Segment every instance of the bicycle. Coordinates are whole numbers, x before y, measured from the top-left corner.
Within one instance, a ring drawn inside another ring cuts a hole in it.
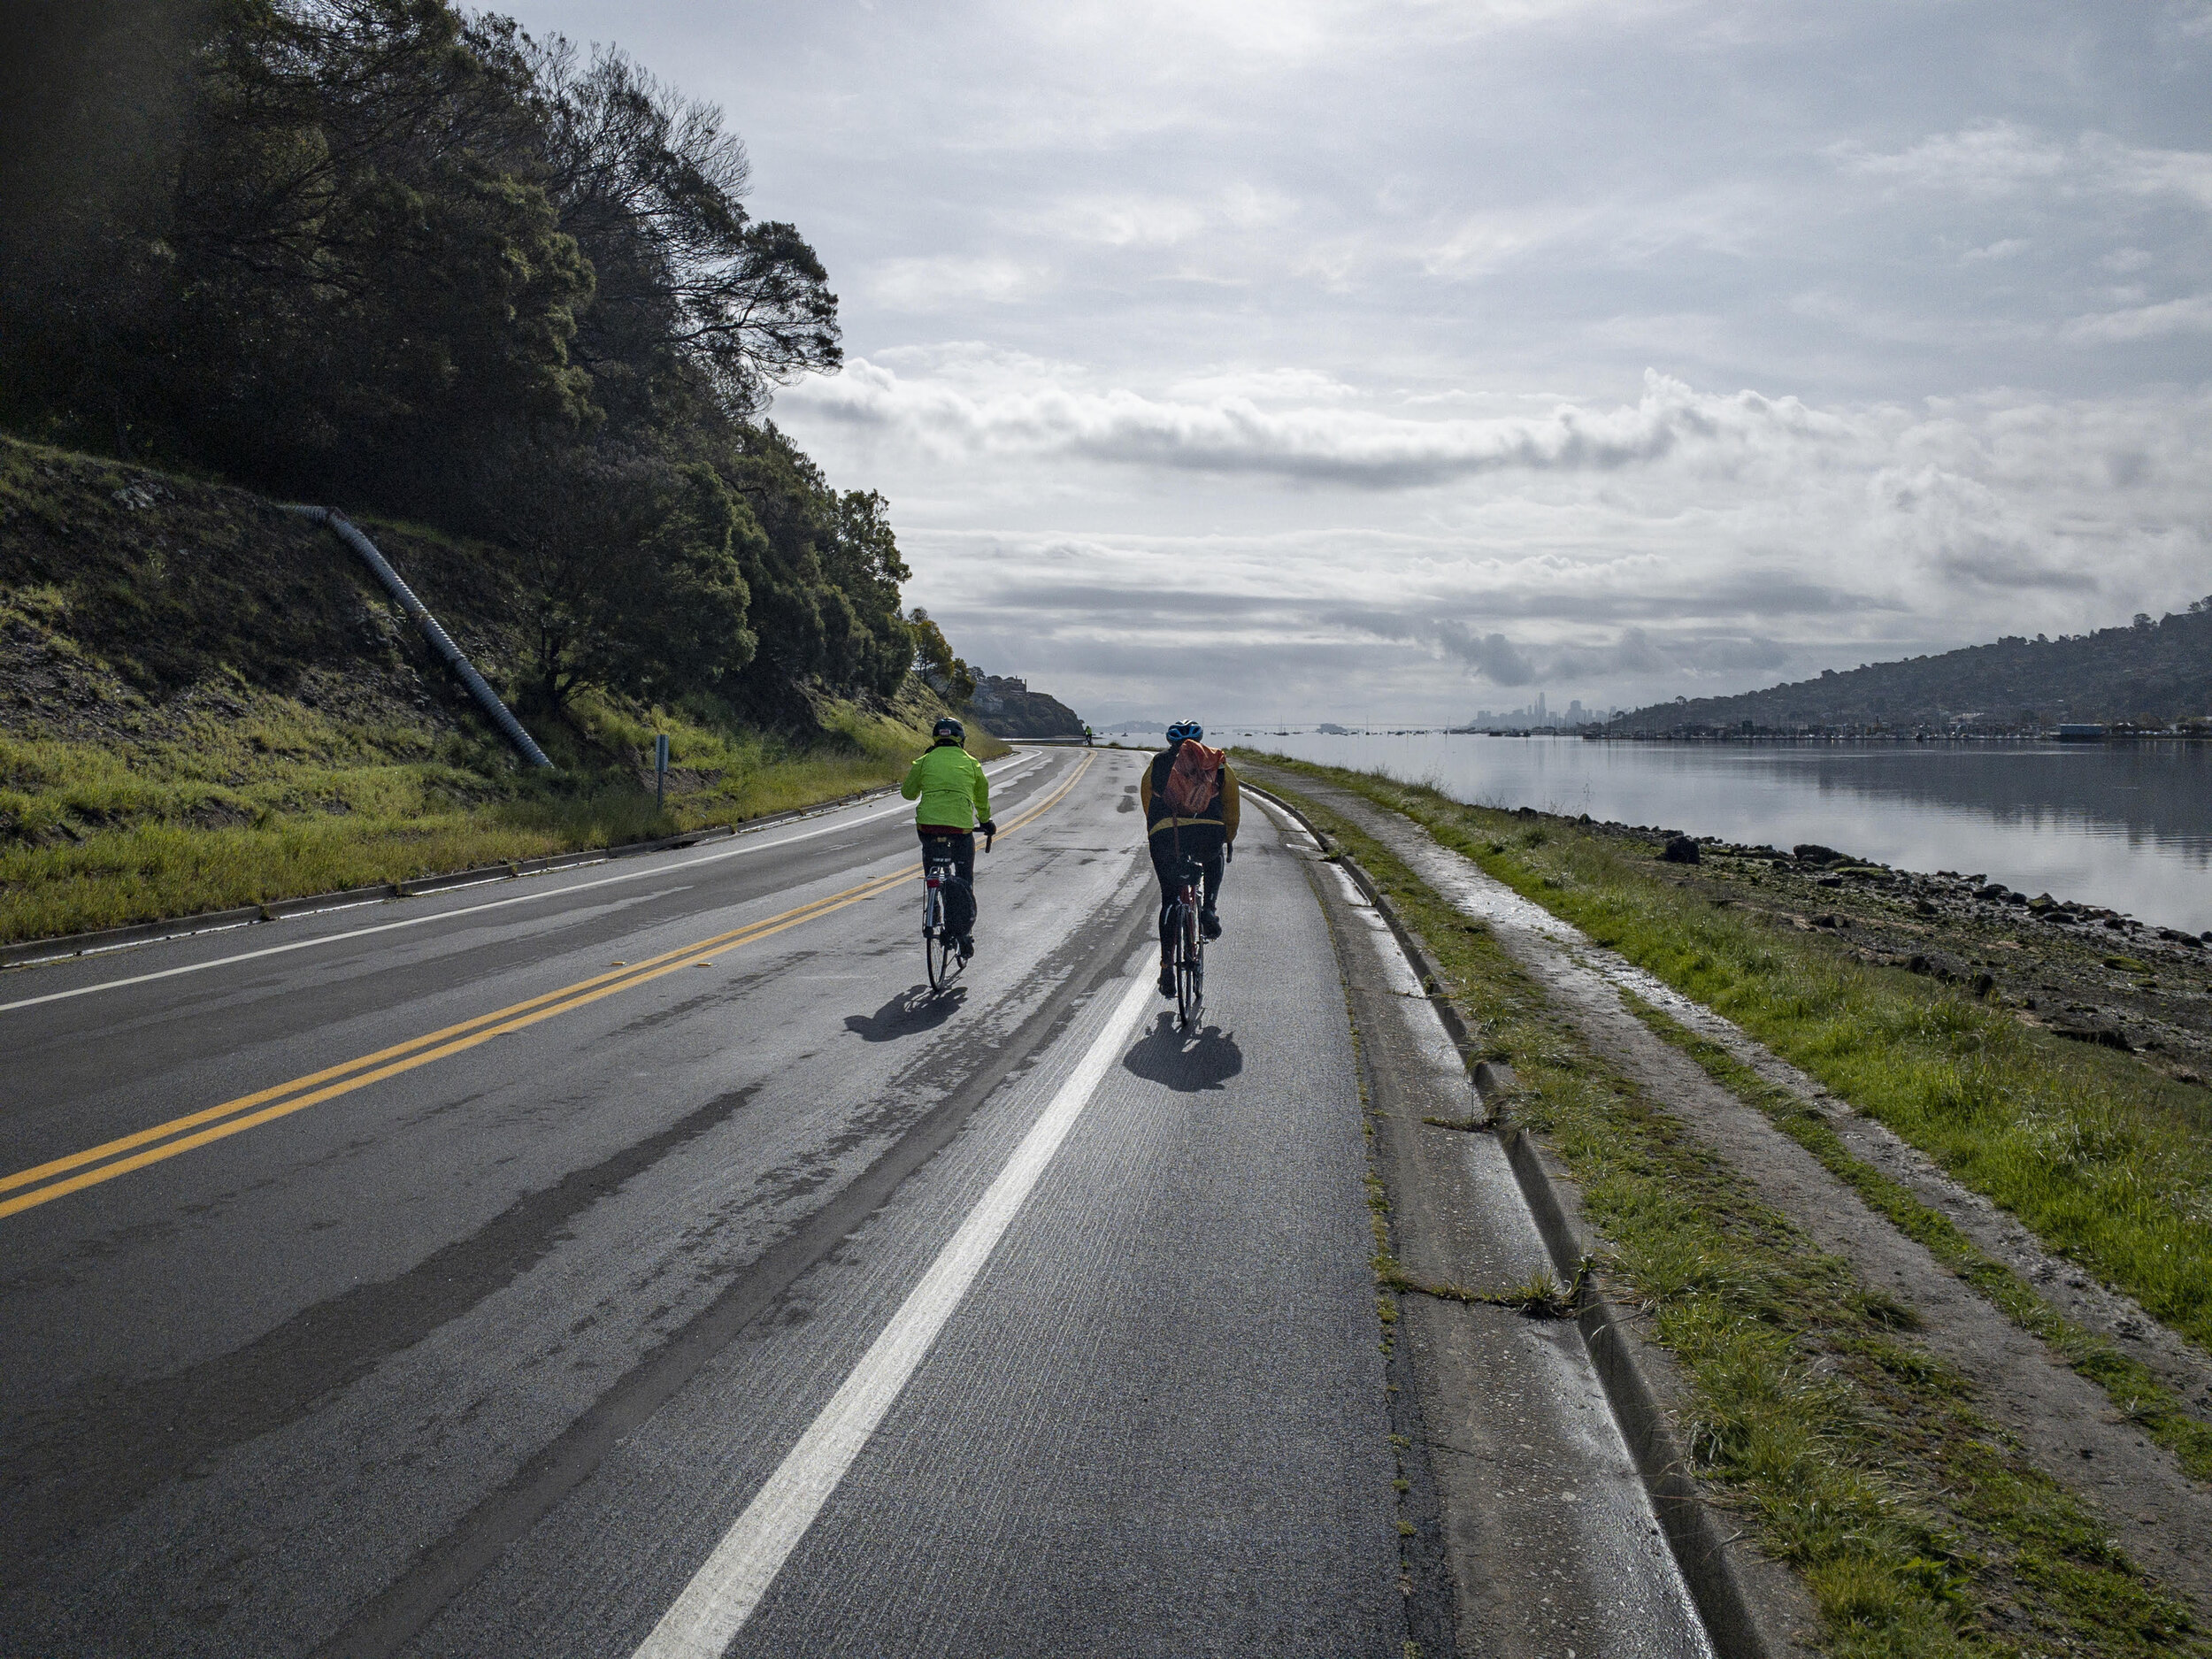
[[[1202,1015],[1203,1003],[1203,935],[1200,926],[1198,888],[1202,873],[1197,860],[1186,855],[1179,857],[1177,894],[1170,905],[1171,966],[1175,985],[1178,1029],[1187,1033],[1196,1025]]]
[[[957,938],[946,926],[941,884],[954,873],[954,860],[949,850],[932,844],[925,850],[924,872],[926,892],[923,932],[928,981],[933,991],[941,990],[956,974],[963,964],[957,950]]]
[[[946,926],[942,884],[955,874],[956,862],[949,844],[934,837],[924,844],[925,905],[923,932],[928,981],[933,992],[942,990],[964,967],[966,959],[958,950],[958,935]],[[986,834],[984,849],[988,852],[995,841],[995,835]]]

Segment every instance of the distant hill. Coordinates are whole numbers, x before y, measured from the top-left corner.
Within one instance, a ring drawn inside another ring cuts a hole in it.
[[[1083,725],[1073,710],[1048,695],[1030,690],[1025,680],[982,674],[964,709],[990,733],[1003,738],[1039,738],[1082,735]]]
[[[1957,723],[2006,729],[2044,728],[2063,722],[2126,722],[2159,725],[2212,714],[2212,597],[2193,603],[2187,611],[2059,639],[2007,637],[1990,644],[1878,664],[1741,695],[1658,703],[1619,717],[1614,731],[1664,733],[1685,726],[1789,730],[1802,726],[1944,727]]]

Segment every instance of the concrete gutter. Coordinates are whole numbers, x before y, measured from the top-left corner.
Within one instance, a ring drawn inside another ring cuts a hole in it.
[[[1670,1357],[1643,1339],[1627,1310],[1610,1299],[1595,1273],[1583,1277],[1574,1324],[1713,1651],[1723,1659],[1793,1659],[1804,1653],[1793,1631],[1810,1609],[1787,1570],[1741,1547],[1703,1501],[1662,1402],[1678,1394]],[[1386,924],[1457,1056],[1460,1071],[1483,1110],[1466,1129],[1495,1129],[1502,1097],[1514,1084],[1509,1068],[1476,1058],[1475,1037],[1445,994],[1437,967],[1373,879],[1291,802],[1246,780],[1243,787],[1302,824]],[[1528,1131],[1516,1127],[1486,1139],[1501,1148],[1558,1281],[1569,1285],[1601,1246],[1581,1221],[1579,1202],[1570,1179]]]

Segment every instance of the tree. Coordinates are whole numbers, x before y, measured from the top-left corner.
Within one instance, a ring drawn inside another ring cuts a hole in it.
[[[511,517],[528,575],[539,695],[559,707],[585,682],[645,698],[672,699],[689,690],[718,690],[752,662],[758,641],[748,623],[750,595],[742,568],[766,541],[749,509],[710,466],[572,453],[542,459]]]
[[[841,365],[836,297],[813,250],[788,223],[751,221],[741,204],[749,184],[749,164],[741,141],[723,130],[719,108],[680,96],[615,48],[599,48],[580,70],[572,45],[557,37],[543,48],[523,43],[543,106],[546,184],[564,233],[578,240],[597,276],[598,290],[578,338],[578,357],[620,397],[649,391],[678,363],[688,367],[727,416],[748,418],[765,404],[767,388]]]
[[[881,496],[855,493],[841,497],[830,488],[817,466],[771,422],[733,427],[715,462],[733,488],[741,494],[765,533],[765,547],[745,565],[762,651],[747,676],[757,703],[765,709],[781,700],[783,685],[803,681],[887,695],[908,672],[913,645],[900,604],[898,584],[908,573],[896,551]]]
[[[359,496],[423,511],[450,504],[455,470],[473,449],[535,424],[573,424],[589,417],[588,379],[567,360],[567,342],[592,290],[591,273],[539,183],[533,82],[525,60],[439,0],[210,0],[173,9],[177,65],[140,183],[88,210],[82,192],[49,213],[76,227],[69,266],[91,277],[89,305],[66,284],[8,284],[4,333],[40,360],[49,412],[82,426],[83,408],[57,407],[57,378],[79,405],[114,403],[166,450],[274,488]]]
[[[924,675],[941,695],[956,703],[966,701],[976,690],[977,676],[965,662],[955,656],[940,626],[918,606],[909,614],[908,620],[914,641],[913,670]]]
[[[879,495],[837,490],[764,414],[774,387],[841,364],[836,297],[813,250],[793,226],[749,217],[748,157],[715,106],[682,96],[618,51],[534,42],[509,18],[462,12],[449,0],[28,0],[32,41],[0,64],[0,119],[14,119],[0,157],[0,417],[58,441],[140,449],[307,499],[398,512],[511,545],[528,578],[541,692],[557,704],[587,681],[641,695],[709,684],[761,710],[793,711],[797,686],[887,695],[910,672],[915,648],[899,590],[909,575]]]

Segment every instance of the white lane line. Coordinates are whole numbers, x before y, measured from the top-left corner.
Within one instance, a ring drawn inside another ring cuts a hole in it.
[[[718,1659],[753,1614],[765,1593],[928,1352],[1140,1021],[1155,988],[1141,972],[1075,1070],[1062,1085],[992,1185],[840,1388],[770,1477],[638,1650],[634,1659]]]
[[[503,899],[309,939],[0,1003],[0,1013],[130,987],[296,951],[576,894],[652,877],[661,877],[710,864],[842,831],[910,810],[902,800],[888,805],[858,817],[838,817],[817,828],[764,841],[745,837],[743,844],[673,864],[663,864],[562,887],[551,887]]]

